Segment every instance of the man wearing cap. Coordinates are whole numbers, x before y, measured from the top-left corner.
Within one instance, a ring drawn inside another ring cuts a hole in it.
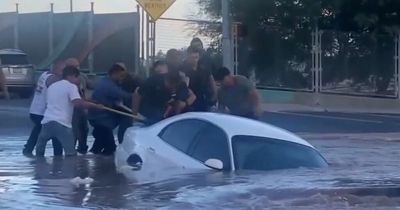
[[[86,154],[88,150],[87,140],[88,136],[89,128],[87,116],[87,110],[81,107],[75,107],[74,109],[72,121],[72,128],[75,140],[78,144],[77,151],[81,154]],[[80,95],[82,99],[87,99],[88,88],[93,88],[92,84],[86,76],[80,72],[80,82],[78,86],[78,90]],[[65,62],[67,66],[74,67],[79,69],[80,63],[78,59],[74,58],[68,58]]]

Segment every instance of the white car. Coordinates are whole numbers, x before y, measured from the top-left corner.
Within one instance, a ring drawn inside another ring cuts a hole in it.
[[[148,127],[132,127],[125,134],[124,141],[117,149],[115,160],[117,168],[133,167],[138,170],[157,171],[164,171],[168,168],[193,169],[208,169],[229,171],[240,170],[269,170],[299,168],[299,167],[316,168],[328,166],[327,162],[314,147],[304,140],[287,131],[261,122],[239,117],[214,113],[187,113],[170,118]]]

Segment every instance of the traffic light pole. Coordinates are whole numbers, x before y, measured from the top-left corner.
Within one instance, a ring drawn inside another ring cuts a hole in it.
[[[223,31],[223,35],[222,39],[223,43],[223,65],[231,70],[232,73],[234,73],[233,49],[232,42],[232,29],[230,13],[230,0],[220,0],[222,1],[222,5]]]

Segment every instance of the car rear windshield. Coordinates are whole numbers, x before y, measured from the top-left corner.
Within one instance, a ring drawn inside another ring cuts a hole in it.
[[[235,136],[232,138],[233,146],[234,159],[236,170],[270,170],[287,169],[303,167],[309,168],[326,167],[327,163],[323,157],[313,148],[299,144],[286,141],[262,137],[248,136]]]
[[[25,65],[29,64],[28,60],[26,55],[0,55],[0,64],[3,65]]]

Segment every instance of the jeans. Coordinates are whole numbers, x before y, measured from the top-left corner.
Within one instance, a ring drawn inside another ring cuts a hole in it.
[[[99,154],[101,153],[105,155],[111,155],[115,152],[116,148],[114,136],[113,131],[112,129],[105,126],[100,125],[96,124],[92,124],[93,128],[93,136],[95,140],[92,147],[90,151],[95,154]]]
[[[88,124],[87,115],[84,109],[79,108],[75,108],[74,111],[72,121],[72,128],[74,136],[75,144],[78,142],[78,151],[83,152],[87,152],[88,148],[87,141],[89,129]]]
[[[39,157],[43,157],[45,152],[46,145],[48,141],[49,140],[54,137],[58,139],[64,149],[66,157],[67,156],[75,156],[76,154],[75,147],[75,143],[73,135],[72,129],[64,126],[57,122],[52,121],[43,125],[40,133],[39,136],[36,148],[36,156]]]
[[[29,139],[28,139],[26,144],[25,144],[23,152],[29,154],[31,154],[33,151],[37,143],[39,135],[41,131],[42,127],[41,121],[43,120],[43,116],[34,114],[30,114],[30,118],[31,120],[34,124],[34,126],[31,132]],[[55,138],[53,136],[52,141],[54,152],[54,156],[62,156],[63,152],[62,146],[59,141]]]

